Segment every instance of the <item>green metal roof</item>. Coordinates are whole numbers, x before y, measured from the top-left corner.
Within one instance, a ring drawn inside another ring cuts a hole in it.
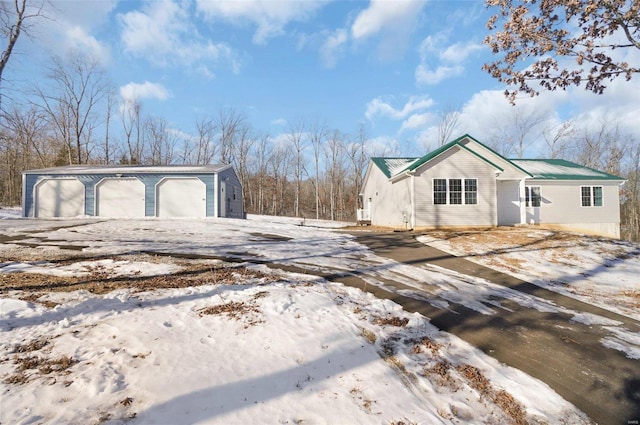
[[[511,162],[525,170],[536,179],[553,180],[608,180],[625,181],[622,177],[617,176],[577,164],[570,161],[559,159],[510,159]]]
[[[413,171],[455,146],[456,146],[469,152],[498,170],[503,171],[503,169],[486,158],[462,144],[461,141],[467,138],[471,139],[477,143],[482,144],[467,134],[466,134],[446,144],[411,163],[407,165],[407,167],[396,174],[406,171]],[[497,152],[496,155],[501,156]]]
[[[500,171],[505,170],[484,156],[462,143],[463,140],[468,138],[486,149],[493,154],[534,179],[547,180],[607,180],[624,181],[623,178],[561,159],[507,159],[487,146],[466,134],[421,157],[401,157],[397,158],[377,157],[371,158],[374,164],[384,173],[387,178],[391,178],[413,171],[452,148],[456,147],[465,150]]]
[[[372,157],[371,160],[385,175],[388,178],[390,178],[398,173],[398,171],[402,170],[407,167],[407,165],[420,158],[414,157],[395,158],[383,157]]]

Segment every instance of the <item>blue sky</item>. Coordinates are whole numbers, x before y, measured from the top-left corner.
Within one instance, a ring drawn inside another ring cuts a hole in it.
[[[480,69],[493,55],[481,42],[488,33],[485,24],[491,13],[481,1],[402,1],[381,0],[363,1],[263,0],[221,1],[205,0],[101,1],[53,0],[54,9],[47,12],[52,19],[39,23],[32,39],[22,39],[6,73],[16,88],[43,79],[50,54],[80,50],[99,59],[122,101],[135,98],[141,103],[143,113],[165,118],[177,132],[194,134],[196,118],[208,115],[215,116],[221,108],[232,107],[245,114],[256,132],[268,132],[275,140],[297,121],[324,121],[329,128],[355,135],[360,124],[365,124],[372,152],[419,156],[436,146],[434,127],[441,111],[454,108],[462,112],[454,136],[469,133],[483,142],[496,137],[497,130],[515,113],[502,94],[505,87]],[[629,81],[616,80],[602,97],[578,89],[548,93],[534,99],[519,99],[517,109],[546,115],[545,128],[559,125],[561,121],[571,118],[585,126],[612,119],[640,141],[640,79]],[[545,156],[541,126],[528,142],[525,157]],[[637,52],[618,52],[631,61],[640,62]]]

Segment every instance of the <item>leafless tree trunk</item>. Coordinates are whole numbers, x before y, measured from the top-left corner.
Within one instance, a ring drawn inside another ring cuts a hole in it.
[[[455,108],[451,106],[448,106],[438,112],[437,128],[438,146],[442,146],[450,141],[453,133],[457,128],[458,123],[461,112],[459,108]]]
[[[53,65],[49,72],[48,77],[53,86],[54,94],[48,94],[41,88],[36,89],[44,110],[49,116],[49,120],[53,121],[65,137],[68,143],[69,154],[73,153],[76,159],[69,158],[69,163],[83,164],[83,159],[87,154],[91,141],[89,137],[97,123],[97,107],[107,93],[107,87],[103,71],[95,60],[79,54],[73,54],[65,61],[59,57],[53,57]]]
[[[312,146],[314,155],[314,183],[315,203],[316,219],[320,219],[320,196],[319,192],[320,180],[320,166],[319,162],[322,150],[322,145],[326,137],[327,129],[325,123],[316,121],[309,129],[309,140]]]
[[[547,126],[543,131],[543,135],[547,148],[547,156],[552,159],[564,157],[570,147],[570,142],[576,131],[573,121],[569,120],[561,123],[559,126]]]
[[[538,136],[539,126],[549,119],[547,115],[534,109],[528,111],[519,106],[513,106],[510,110],[509,117],[500,116],[495,119],[494,133],[491,138],[491,144],[493,148],[503,155],[508,157],[512,155],[522,158],[525,150]]]
[[[207,117],[201,117],[196,122],[197,136],[198,140],[197,142],[195,164],[199,165],[210,164],[217,153],[218,147],[213,142],[216,129],[216,125],[212,119]]]
[[[232,160],[232,154],[236,136],[236,132],[245,121],[246,119],[244,115],[231,108],[220,109],[215,125],[220,132],[220,162],[223,164],[230,164]]]
[[[298,218],[300,215],[300,197],[302,176],[304,168],[304,151],[306,147],[304,129],[305,131],[305,123],[300,119],[294,124],[290,126],[287,137],[293,151],[294,182],[295,186],[294,199],[294,215]]]
[[[38,6],[31,7],[31,1],[23,0],[4,0],[0,2],[0,35],[7,40],[6,45],[0,56],[0,86],[1,88],[5,68],[12,54],[16,44],[21,34],[28,34],[29,27],[28,22],[36,18],[43,17],[42,13],[45,2],[39,2]],[[2,90],[0,90],[0,110],[2,110]]]
[[[141,107],[140,103],[135,99],[131,100],[126,100],[121,107],[121,119],[127,147],[128,155],[126,161],[129,165],[141,163],[141,148],[138,143],[132,145],[132,135],[134,128],[139,128],[138,122],[140,121]]]

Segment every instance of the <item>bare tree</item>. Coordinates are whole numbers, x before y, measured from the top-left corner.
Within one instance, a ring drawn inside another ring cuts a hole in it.
[[[224,108],[219,111],[217,119],[215,123],[217,128],[220,133],[220,162],[223,164],[230,164],[232,159],[231,157],[236,136],[236,132],[246,119],[244,115],[233,108]]]
[[[120,116],[126,141],[126,146],[128,157],[122,159],[128,164],[141,164],[142,147],[139,142],[139,131],[137,131],[138,134],[134,140],[132,140],[133,130],[140,128],[139,123],[141,119],[141,105],[137,99],[126,99],[121,106],[121,114]]]
[[[108,92],[108,86],[105,79],[104,72],[96,60],[75,52],[65,59],[57,56],[53,58],[53,64],[49,71],[48,77],[53,86],[53,92],[49,95],[40,88],[36,88],[43,108],[60,129],[66,139],[69,149],[74,151],[76,158],[70,158],[70,163],[83,164],[83,158],[88,157],[89,145],[91,141],[90,135],[98,122],[97,108]]]
[[[500,153],[505,156],[515,155],[519,158],[522,158],[525,150],[538,136],[539,128],[548,118],[547,114],[534,109],[526,110],[518,106],[515,106],[509,110],[509,117],[500,116],[495,118],[494,129],[490,139],[490,144]]]
[[[149,157],[143,162],[153,165],[168,165],[172,163],[174,159],[174,153],[177,140],[175,136],[171,134],[167,126],[167,121],[163,118],[150,116],[145,119],[143,127],[143,144],[149,147]]]
[[[4,70],[12,54],[16,44],[22,33],[28,34],[29,26],[30,21],[43,16],[44,1],[38,3],[38,6],[31,7],[31,1],[23,0],[4,0],[0,2],[0,33],[3,39],[6,39],[6,43],[0,55],[0,87],[2,84]],[[0,89],[0,111],[2,108],[2,92]]]
[[[196,124],[197,136],[197,140],[195,164],[201,165],[206,164],[210,164],[218,151],[218,146],[213,142],[216,129],[216,125],[211,118],[204,116],[197,119]]]
[[[571,138],[574,136],[576,130],[572,119],[561,123],[555,126],[547,126],[543,131],[543,135],[547,148],[547,157],[552,158],[560,158],[566,156],[567,152],[570,147]]]
[[[621,175],[621,162],[624,157],[626,151],[633,143],[633,138],[628,134],[621,130],[619,123],[612,119],[604,118],[597,127],[584,129],[582,133],[577,137],[575,148],[574,160],[579,163],[588,167],[602,170],[615,175]]]
[[[300,197],[302,177],[304,170],[304,152],[306,148],[305,127],[304,120],[300,119],[290,126],[287,136],[288,141],[293,151],[293,166],[295,190],[294,195],[294,215],[299,218],[300,215]]]
[[[504,92],[513,103],[519,91],[533,96],[539,93],[530,85],[532,81],[538,82],[542,88],[549,90],[564,89],[572,85],[580,86],[584,82],[586,90],[601,94],[606,87],[605,83],[619,77],[630,80],[633,75],[640,72],[640,67],[614,58],[614,49],[640,49],[640,2],[633,0],[486,0],[487,6],[498,10],[487,22],[488,29],[494,30],[499,22],[503,22],[502,30],[485,38],[484,43],[490,46],[494,54],[504,54],[501,58],[482,67],[495,78],[516,88]],[[575,60],[573,64],[559,62],[564,57]],[[533,64],[528,63],[525,58],[534,58]]]
[[[438,112],[437,128],[438,146],[442,146],[451,140],[451,137],[458,124],[459,118],[461,114],[460,109],[450,106],[448,106]]]
[[[323,143],[326,137],[327,131],[326,125],[324,122],[316,121],[309,127],[309,141],[312,147],[314,155],[314,185],[315,201],[316,219],[319,219],[320,215],[320,196],[319,191],[320,181],[320,159]]]
[[[365,150],[365,146],[367,138],[366,129],[363,124],[360,124],[357,138],[345,147],[347,155],[351,165],[354,192],[353,194],[355,201],[355,209],[362,208],[360,197],[360,192],[362,188],[364,175],[364,170],[368,161]]]
[[[245,201],[247,193],[250,193],[249,166],[249,158],[250,152],[255,142],[255,138],[250,135],[250,126],[242,124],[237,130],[237,140],[233,147],[232,156],[232,163],[233,163],[244,190],[243,191],[244,196],[243,201]]]

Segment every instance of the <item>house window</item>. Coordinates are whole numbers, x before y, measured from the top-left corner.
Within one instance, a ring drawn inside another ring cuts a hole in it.
[[[465,179],[465,204],[477,204],[477,179]]]
[[[439,205],[443,205],[447,203],[447,183],[446,179],[434,179],[434,204]]]
[[[448,204],[452,205],[471,204],[477,204],[477,179],[433,179],[433,199],[434,205],[444,205]]]
[[[602,186],[581,186],[581,206],[586,207],[594,206],[598,207],[603,205],[603,190]]]
[[[525,186],[525,201],[526,207],[541,207],[541,190],[539,186]]]
[[[462,183],[461,179],[449,179],[449,198],[450,204],[458,205],[462,203]]]

